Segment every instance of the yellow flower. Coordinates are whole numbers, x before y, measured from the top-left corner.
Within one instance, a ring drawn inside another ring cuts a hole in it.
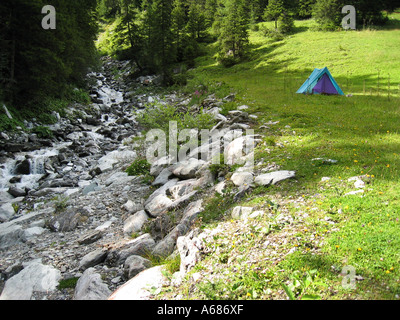
[[[357,161],[359,160],[354,160],[355,163],[359,162]]]
[[[372,174],[371,177],[372,178],[376,177]]]
[[[390,272],[390,270],[386,270],[386,273],[389,274]]]
[[[356,250],[361,251],[362,251],[362,247],[361,249],[360,247]]]
[[[339,248],[339,245],[334,246],[337,248]]]
[[[247,295],[249,297],[252,295],[248,292]]]
[[[394,269],[393,265],[390,269],[392,272]]]
[[[390,164],[387,164],[386,167],[389,168],[390,166]]]

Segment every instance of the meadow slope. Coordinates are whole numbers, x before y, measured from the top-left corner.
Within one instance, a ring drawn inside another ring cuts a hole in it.
[[[296,33],[279,40],[268,39],[262,34],[263,23],[259,25],[261,31],[250,31],[252,59],[229,68],[218,66],[213,58],[214,43],[207,46],[208,54],[197,59],[197,67],[189,71],[188,92],[201,88],[220,97],[230,91],[236,92],[236,100],[231,107],[245,104],[260,118],[254,130],[264,135],[264,142],[256,150],[256,163],[259,170],[273,164],[284,170],[296,170],[297,178],[268,188],[258,187],[239,203],[223,207],[227,214],[215,222],[203,224],[202,228],[218,228],[222,231],[208,245],[209,254],[194,269],[180,287],[165,291],[160,297],[173,297],[178,294],[184,299],[285,299],[293,292],[292,298],[357,299],[398,299],[400,294],[400,232],[399,228],[400,208],[400,137],[399,133],[400,107],[400,21],[400,13],[394,13],[387,27],[360,31],[320,32],[312,30],[313,21],[296,21]],[[351,97],[299,95],[295,93],[314,68],[321,68],[327,66],[343,91]],[[249,224],[231,220],[228,212],[236,205],[249,206],[269,212],[268,216]],[[355,287],[343,286],[341,272],[347,267],[354,271]],[[365,186],[355,187],[353,177],[360,177]],[[316,158],[335,159],[336,163],[312,160]],[[209,202],[206,211],[213,211],[215,199]],[[194,272],[201,275],[195,283],[191,277]],[[279,222],[283,216],[289,222],[285,225]],[[262,126],[269,121],[278,122],[274,125]],[[357,194],[345,195],[358,190]]]

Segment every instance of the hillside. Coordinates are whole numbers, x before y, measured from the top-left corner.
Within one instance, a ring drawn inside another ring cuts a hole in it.
[[[259,117],[255,132],[264,135],[264,143],[256,149],[255,161],[257,170],[278,167],[283,170],[296,170],[296,178],[268,188],[258,186],[238,203],[224,206],[225,215],[215,222],[202,227],[216,231],[208,240],[203,259],[188,276],[181,286],[166,291],[160,298],[207,299],[287,299],[282,283],[295,286],[296,298],[309,294],[325,299],[398,299],[399,295],[399,201],[399,134],[398,128],[400,95],[399,90],[399,20],[399,13],[392,15],[389,27],[378,30],[327,33],[309,30],[312,21],[296,21],[297,33],[276,41],[263,37],[261,31],[250,33],[254,59],[229,68],[218,66],[210,54],[196,60],[198,67],[188,72],[190,80],[187,90],[200,87],[222,95],[230,90],[237,92],[237,105],[246,104]],[[314,68],[327,66],[345,93],[352,97],[314,96],[294,94]],[[255,220],[239,221],[232,219],[231,212],[238,205],[268,212],[266,216]],[[341,272],[347,265],[355,268],[356,289],[343,288]],[[208,210],[213,211],[217,202],[210,200]],[[314,158],[338,160],[334,164]]]

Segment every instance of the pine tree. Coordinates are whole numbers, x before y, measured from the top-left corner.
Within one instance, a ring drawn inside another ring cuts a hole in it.
[[[248,13],[249,15],[248,9],[244,0],[223,0],[217,14],[217,18],[213,26],[218,35],[219,53],[218,59],[222,64],[229,65],[235,63],[246,56],[249,42],[248,35],[249,20]]]
[[[147,61],[146,65],[151,72],[162,72],[165,85],[170,81],[170,75],[169,68],[170,64],[176,60],[176,56],[174,44],[174,35],[172,31],[172,10],[173,8],[171,0],[144,0],[142,9],[144,12],[141,23],[143,29],[144,41],[144,53]]]
[[[278,30],[278,20],[280,16],[281,16],[285,9],[283,0],[269,0],[269,1],[264,13],[264,18],[267,20],[274,20],[275,24],[275,30]]]
[[[204,14],[204,10],[201,4],[197,3],[196,1],[192,1],[190,4],[189,8],[188,19],[187,28],[190,34],[193,39],[198,40],[202,38],[203,37],[203,33],[206,29],[207,28],[207,24],[206,19]]]
[[[184,61],[184,52],[185,48],[184,48],[186,36],[186,26],[187,20],[185,8],[183,0],[174,0],[173,5],[173,9],[171,14],[172,16],[172,30],[174,37],[175,46],[176,46],[177,61]]]

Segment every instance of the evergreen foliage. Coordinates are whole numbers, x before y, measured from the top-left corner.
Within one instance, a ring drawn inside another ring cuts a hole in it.
[[[41,102],[46,96],[61,98],[66,94],[72,84],[76,86],[85,85],[83,80],[89,66],[94,63],[96,55],[94,43],[97,29],[95,21],[94,10],[96,6],[96,0],[81,1],[75,0],[66,1],[55,0],[51,3],[56,9],[56,30],[46,30],[42,28],[42,19],[46,16],[42,13],[42,9],[47,3],[43,0],[15,0],[0,2],[0,39],[1,43],[0,66],[0,92],[5,103],[12,104],[16,106],[34,105]]]
[[[173,83],[172,68],[175,64],[186,64],[187,69],[194,65],[194,59],[203,51],[205,41],[217,41],[218,51],[216,58],[223,65],[230,66],[247,58],[249,45],[248,29],[258,30],[258,23],[265,20],[274,20],[276,29],[270,32],[281,35],[293,31],[293,19],[314,17],[320,28],[326,30],[340,29],[343,16],[340,9],[347,4],[344,0],[133,0],[53,0],[51,4],[56,8],[56,16],[57,26],[55,30],[44,30],[41,25],[44,15],[41,10],[47,3],[43,0],[12,0],[0,2],[0,101],[17,109],[31,109],[54,99],[62,99],[69,96],[74,87],[83,88],[85,84],[84,79],[89,67],[95,65],[97,54],[95,43],[99,26],[108,31],[102,53],[134,61],[140,72],[147,73],[162,73],[165,85]],[[398,0],[356,0],[351,3],[356,7],[358,29],[385,23],[387,19],[383,10],[392,11],[400,5]]]

